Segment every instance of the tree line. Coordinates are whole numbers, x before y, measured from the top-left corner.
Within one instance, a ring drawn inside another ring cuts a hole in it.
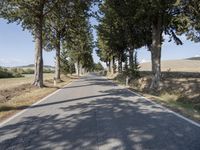
[[[183,43],[180,38],[181,35],[186,35],[188,39],[198,43],[200,39],[200,0],[143,0],[145,1],[137,0],[116,0],[112,1],[108,0],[104,0],[99,6],[99,10],[96,14],[99,24],[96,28],[98,33],[97,50],[98,55],[102,61],[106,62],[109,69],[109,72],[113,73],[115,71],[116,67],[115,63],[118,62],[118,71],[121,72],[124,70],[129,72],[129,74],[134,75],[138,75],[137,49],[144,47],[151,52],[152,72],[152,81],[150,87],[152,89],[158,89],[161,78],[161,56],[162,44],[165,40],[164,37],[169,36],[169,42],[174,41],[178,45],[182,45]],[[121,66],[124,64],[124,67]]]
[[[65,65],[71,66],[71,70],[73,71],[73,64],[77,64],[78,72],[82,68],[90,69],[93,64],[92,52],[93,46],[93,39],[92,35],[91,26],[89,22],[91,4],[92,6],[96,0],[88,0],[84,1],[80,0],[0,0],[0,18],[7,19],[9,24],[15,22],[18,24],[25,30],[27,30],[31,32],[33,36],[35,44],[35,59],[34,80],[33,85],[40,87],[43,87],[43,50],[50,51],[55,50],[56,52],[55,61],[56,59],[55,72],[55,76],[56,80],[61,80],[60,75],[62,65],[66,67],[63,70],[70,72],[70,68]]]

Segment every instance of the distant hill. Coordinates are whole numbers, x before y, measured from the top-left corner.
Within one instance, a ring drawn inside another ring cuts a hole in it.
[[[34,69],[34,64],[28,64],[30,65],[23,66],[9,67],[10,68],[16,68],[29,69]],[[49,69],[54,70],[55,68],[55,67],[48,65],[44,65],[44,69]]]
[[[200,62],[200,57],[192,57],[190,58],[185,59],[187,60],[199,60]]]
[[[34,67],[34,64],[28,64],[30,65],[22,66],[18,66],[19,68],[22,67],[20,68],[27,67]],[[52,66],[48,65],[44,65],[44,67],[49,68],[55,68]]]
[[[161,67],[162,71],[169,71],[186,72],[200,72],[200,56],[199,59],[196,57],[194,58],[190,58],[182,60],[170,60],[162,61],[161,63]],[[147,62],[149,63],[144,63],[140,64],[141,68],[139,69],[142,71],[151,71],[151,62]]]

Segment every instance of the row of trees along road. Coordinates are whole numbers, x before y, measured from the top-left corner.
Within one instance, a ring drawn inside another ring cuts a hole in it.
[[[97,17],[99,21],[99,25],[97,26],[98,34],[98,43],[97,41],[98,48],[97,52],[100,57],[102,61],[106,62],[110,68],[111,72],[113,72],[114,62],[117,58],[119,64],[118,65],[118,69],[121,73],[122,69],[122,62],[126,62],[124,63],[127,64],[127,51],[129,54],[129,65],[133,72],[137,69],[137,64],[133,54],[135,53],[136,49],[140,48],[145,46],[151,53],[152,63],[152,71],[153,75],[152,82],[150,88],[155,89],[159,88],[159,83],[161,79],[161,52],[162,44],[164,40],[164,35],[169,35],[170,41],[174,40],[177,45],[183,44],[179,37],[181,34],[187,35],[188,39],[198,42],[200,39],[200,0],[143,0],[145,1],[137,0],[117,0],[113,1],[109,0],[104,0],[101,4],[99,8],[99,12],[97,13]]]
[[[55,78],[60,81],[60,57],[61,51],[71,51],[68,53],[62,53],[67,55],[66,59],[69,59],[82,64],[85,67],[90,68],[93,62],[92,55],[92,41],[91,30],[89,24],[89,14],[91,6],[94,2],[94,0],[88,0],[84,1],[80,0],[0,0],[0,18],[6,19],[10,23],[16,22],[21,25],[23,29],[29,30],[32,34],[34,38],[35,44],[35,70],[33,86],[43,87],[43,51],[44,49],[48,51],[56,50],[56,65]]]

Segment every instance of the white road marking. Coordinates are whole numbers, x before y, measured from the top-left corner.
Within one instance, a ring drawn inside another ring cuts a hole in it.
[[[45,97],[39,101],[33,104],[27,108],[17,113],[11,117],[7,119],[1,123],[0,122],[0,127],[2,127],[7,123],[19,116],[26,112],[27,111],[33,106],[35,106],[48,99],[48,98],[62,90],[62,89],[63,88],[59,89]],[[63,86],[66,87],[70,85],[73,81],[69,82],[67,85]]]
[[[171,113],[184,120],[200,128],[200,124],[188,118],[184,117],[184,116],[173,111],[155,102],[137,93],[132,91],[129,89],[127,89],[128,91],[138,96],[151,103],[155,105],[160,107],[161,108],[165,109],[167,112]]]
[[[134,92],[126,87],[122,85],[119,85],[114,82],[110,80],[108,80],[109,79],[104,77],[102,78],[106,79],[111,82],[112,83],[113,83],[118,86],[123,88],[124,89],[125,89],[134,94],[153,104],[156,106],[157,106],[165,110],[170,113],[171,113],[176,116],[194,125],[195,125],[195,126],[200,128],[200,124],[188,118],[184,117],[184,116],[173,111],[168,108],[165,107],[147,98],[135,92]]]

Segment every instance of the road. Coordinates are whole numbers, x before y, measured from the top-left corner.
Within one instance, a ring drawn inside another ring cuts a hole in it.
[[[0,150],[19,150],[28,149],[32,150],[47,149],[60,150],[64,149],[69,150],[153,150],[200,150],[200,127],[197,126],[173,114],[166,109],[154,104],[135,94],[101,77],[93,75],[89,75],[75,81],[40,103],[31,107],[26,111],[0,127]]]

